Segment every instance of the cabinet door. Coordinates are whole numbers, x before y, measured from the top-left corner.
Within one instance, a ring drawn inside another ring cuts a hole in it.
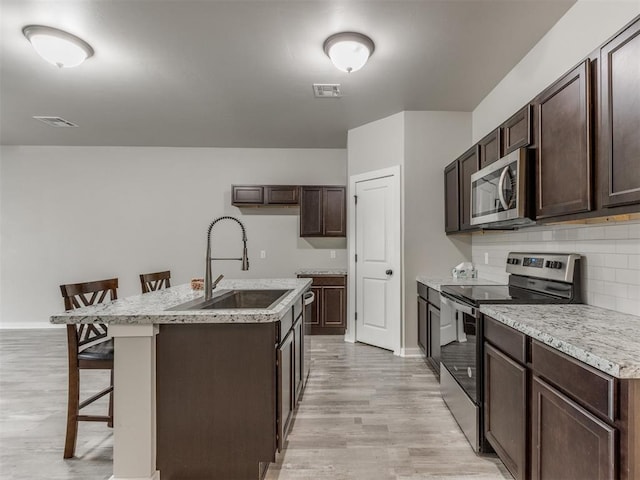
[[[459,191],[460,203],[460,230],[468,230],[478,228],[471,225],[471,175],[478,171],[479,162],[478,147],[474,146],[459,158],[460,180]]]
[[[427,358],[439,377],[441,352],[440,339],[440,310],[436,309],[433,305],[428,304],[427,338],[428,351],[427,352]]]
[[[343,333],[346,326],[345,318],[346,296],[346,291],[345,287],[339,286],[334,287],[326,286],[322,289],[323,300],[322,319],[322,327],[327,328],[327,327],[332,328],[342,329]]]
[[[555,479],[574,480],[596,479],[601,480],[616,478],[617,468],[617,461],[615,453],[616,430],[599,419],[539,378],[534,375],[532,385],[532,479],[537,480]]]
[[[600,139],[601,143],[600,158],[602,167],[599,171],[603,206],[614,206],[640,202],[640,19],[601,48],[601,116]]]
[[[445,209],[445,232],[448,233],[456,232],[460,230],[459,204],[459,172],[458,161],[456,160],[447,166],[444,171]]]
[[[323,236],[332,237],[342,237],[346,236],[346,187],[324,187],[323,192]]]
[[[315,330],[315,327],[321,327],[321,322],[323,306],[323,300],[322,287],[311,287],[311,291],[315,294],[315,300],[310,308],[310,314],[308,320],[308,324],[312,327],[312,331]]]
[[[427,323],[428,311],[427,302],[419,296],[417,301],[418,319],[418,336],[417,341],[418,345],[425,354],[427,353]]]
[[[303,344],[303,360],[302,364],[303,368],[303,387],[306,382],[310,372],[311,360],[310,354],[311,352],[311,324],[310,322],[313,316],[313,312],[316,304],[318,301],[318,297],[314,291],[315,298],[313,303],[304,305],[303,321],[304,325],[303,332],[304,339]]]
[[[483,168],[496,161],[501,157],[501,132],[499,128],[486,135],[483,139],[478,142],[479,150],[480,168]]]
[[[294,337],[294,357],[293,380],[293,401],[294,407],[296,407],[298,403],[298,398],[302,388],[303,368],[304,340],[302,316],[299,316],[293,327]]]
[[[284,186],[265,186],[265,203],[268,205],[298,205],[298,186],[286,185]]]
[[[526,479],[526,471],[527,431],[526,427],[527,415],[527,369],[520,365],[489,344],[485,342],[484,353],[484,431],[487,439],[507,468],[516,480]]]
[[[531,133],[532,105],[527,105],[506,121],[502,126],[502,133],[503,155],[506,155],[511,152],[520,148],[527,147],[531,144]]]
[[[263,186],[247,185],[232,185],[232,205],[241,206],[262,205],[264,202],[264,190]]]
[[[277,381],[278,407],[277,417],[278,435],[278,452],[282,451],[291,421],[293,409],[293,381],[294,353],[294,336],[293,331],[289,331],[288,335],[284,339],[277,351],[278,369]]]
[[[591,187],[591,168],[590,121],[591,115],[589,61],[587,60],[566,75],[542,93],[537,101],[538,117],[538,147],[536,151],[537,174],[536,215],[540,218],[590,211],[592,202]]]
[[[311,236],[323,236],[323,188],[320,186],[304,186],[300,188],[300,237]]]

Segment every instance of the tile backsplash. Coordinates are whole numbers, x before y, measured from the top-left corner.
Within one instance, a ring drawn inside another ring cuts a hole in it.
[[[582,263],[583,301],[588,304],[640,316],[640,221],[635,220],[624,222],[610,222],[606,224],[578,225],[558,225],[533,227],[512,232],[496,232],[474,233],[472,239],[472,260],[479,272],[479,277],[506,283],[508,275],[505,271],[505,263],[508,252],[514,251],[576,253],[583,255]],[[488,254],[488,263],[485,263],[485,254]]]

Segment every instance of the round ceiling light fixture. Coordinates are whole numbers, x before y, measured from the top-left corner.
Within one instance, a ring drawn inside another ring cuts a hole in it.
[[[78,66],[94,54],[94,50],[87,42],[76,36],[62,30],[52,27],[37,25],[30,25],[24,27],[22,31],[25,36],[39,55],[48,62],[61,68],[65,68]]]
[[[348,73],[354,72],[362,68],[366,63],[368,59],[374,51],[375,47],[374,43],[368,36],[354,32],[342,32],[330,36],[325,41],[323,47],[324,51],[338,69]]]

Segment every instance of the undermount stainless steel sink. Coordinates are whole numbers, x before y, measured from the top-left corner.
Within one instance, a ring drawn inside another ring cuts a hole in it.
[[[258,289],[254,290],[232,290],[223,292],[213,298],[208,300],[198,299],[167,309],[173,311],[196,310],[235,309],[269,309],[276,305],[281,299],[292,291],[281,289],[275,290]]]

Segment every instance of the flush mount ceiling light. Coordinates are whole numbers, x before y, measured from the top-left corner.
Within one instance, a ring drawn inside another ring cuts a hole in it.
[[[354,72],[362,68],[366,63],[371,54],[374,52],[375,46],[372,40],[368,37],[362,34],[354,32],[342,32],[333,35],[326,39],[323,46],[324,51],[338,69],[348,73]]]
[[[52,27],[36,25],[30,25],[23,28],[22,32],[39,55],[48,62],[61,68],[72,67],[79,65],[94,54],[94,50],[88,43],[76,36],[64,31]]]

